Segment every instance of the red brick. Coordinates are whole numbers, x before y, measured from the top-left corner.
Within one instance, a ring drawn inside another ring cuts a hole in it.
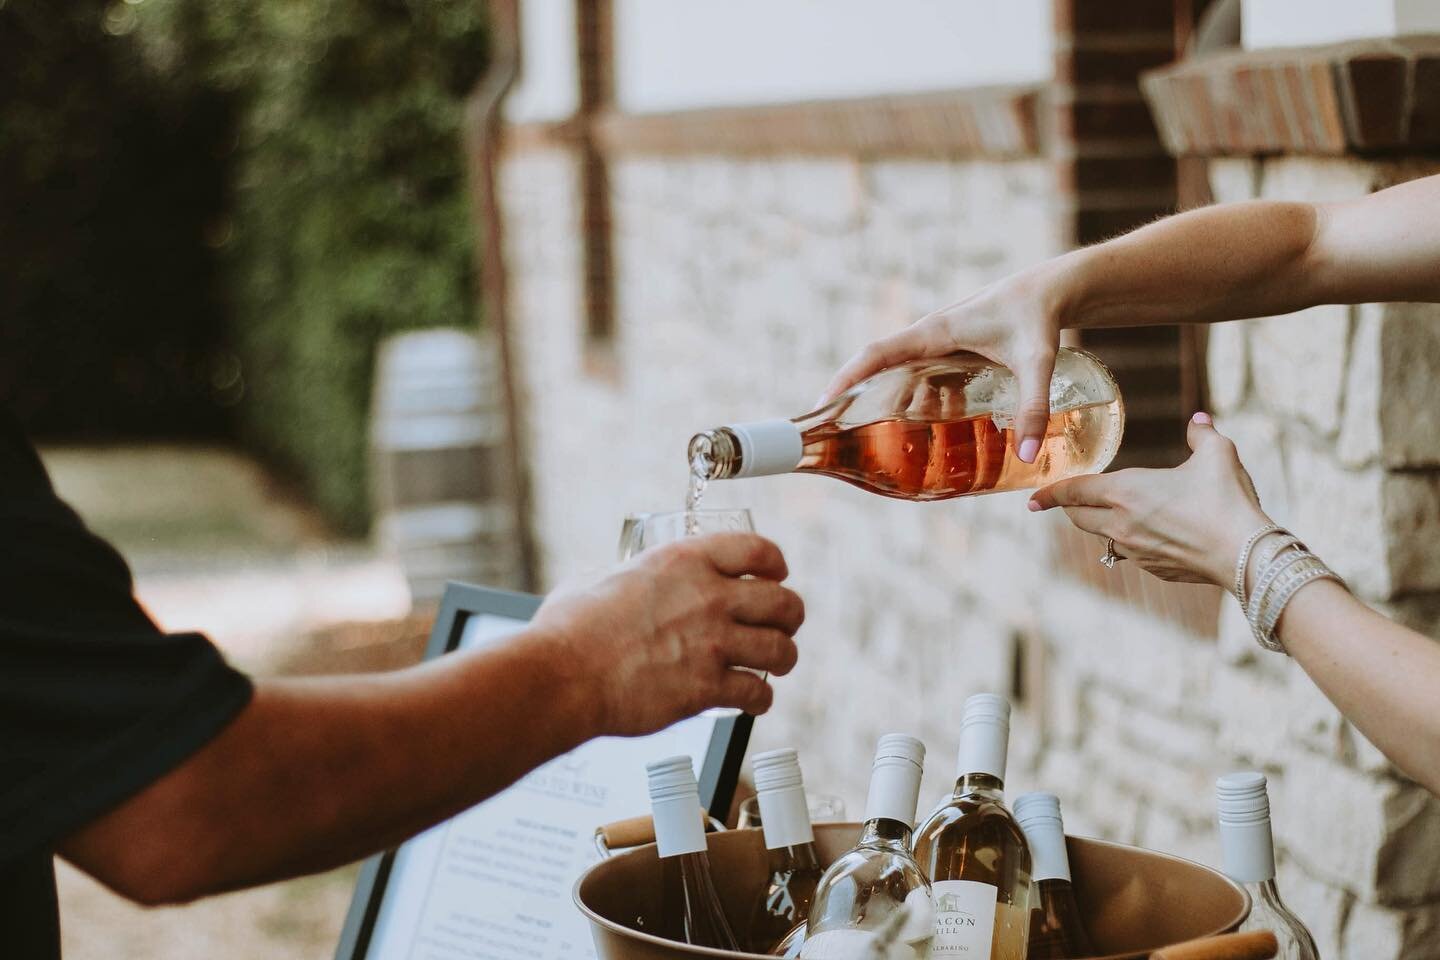
[[[1176,163],[1170,156],[1150,157],[1087,157],[1077,159],[1074,164],[1074,184],[1079,190],[1110,189],[1115,188],[1173,190],[1176,182]]]
[[[1073,129],[1076,137],[1084,139],[1119,139],[1139,137],[1157,137],[1158,133],[1147,106],[1142,102],[1121,104],[1090,104],[1078,103],[1073,105]]]
[[[1412,145],[1430,147],[1440,146],[1440,53],[1418,56],[1413,65],[1412,92],[1413,103],[1408,125],[1409,141]]]
[[[1057,55],[1057,67],[1064,70],[1058,76],[1077,85],[1108,84],[1135,82],[1141,72],[1168,64],[1174,59],[1173,51],[1165,49],[1134,51],[1091,51],[1083,49],[1077,49]]]
[[[1341,60],[1337,65],[1336,72],[1346,133],[1351,143],[1363,149],[1390,147],[1402,143],[1406,134],[1405,97],[1410,72],[1408,59],[1394,54],[1375,53],[1358,55]]]
[[[1070,7],[1070,19],[1076,32],[1096,31],[1109,32],[1128,31],[1159,32],[1172,31],[1174,27],[1174,6],[1172,0],[1067,0],[1057,0],[1056,6]]]

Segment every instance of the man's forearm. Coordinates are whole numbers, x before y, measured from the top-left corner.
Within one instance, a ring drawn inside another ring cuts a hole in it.
[[[385,848],[492,795],[548,759],[567,751],[597,733],[588,705],[578,701],[582,685],[557,672],[566,666],[539,636],[490,651],[452,655],[436,663],[376,676],[259,681],[253,701],[217,738],[175,770],[62,843],[61,853],[108,884],[144,902],[168,902],[325,869]]]

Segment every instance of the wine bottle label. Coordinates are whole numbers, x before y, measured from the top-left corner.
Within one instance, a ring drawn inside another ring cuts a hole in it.
[[[944,880],[933,883],[935,910],[935,935],[931,950],[932,956],[968,960],[990,960],[998,891],[994,885],[964,880]]]

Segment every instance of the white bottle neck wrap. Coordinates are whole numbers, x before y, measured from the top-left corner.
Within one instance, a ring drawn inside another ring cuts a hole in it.
[[[958,776],[974,773],[988,774],[1004,781],[1007,762],[1010,707],[1005,699],[993,694],[976,694],[966,699],[961,727],[957,764]]]
[[[1034,792],[1021,795],[1014,801],[1014,815],[1026,838],[1032,857],[1032,880],[1056,879],[1070,881],[1071,877],[1063,825],[1058,797],[1051,793]]]
[[[871,780],[865,808],[865,821],[881,818],[898,821],[913,828],[922,772],[925,748],[919,740],[905,735],[892,734],[881,737],[873,763]]]
[[[691,758],[683,755],[647,764],[647,771],[658,855],[663,858],[705,851],[706,847],[703,818]]]
[[[780,749],[757,755],[752,761],[752,766],[766,847],[771,850],[813,843],[814,838],[797,753],[792,749]]]
[[[1217,817],[1221,842],[1223,871],[1234,880],[1243,883],[1257,883],[1273,879],[1275,875],[1274,847],[1269,812],[1266,777],[1256,772],[1226,774],[1216,781]]]
[[[738,478],[781,474],[791,472],[799,465],[803,450],[803,443],[798,425],[787,419],[772,419],[747,423],[735,424],[726,426],[739,440],[741,460],[740,466],[734,476]]]

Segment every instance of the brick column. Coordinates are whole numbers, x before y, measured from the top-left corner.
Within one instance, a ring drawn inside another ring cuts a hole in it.
[[[1097,243],[1176,210],[1176,162],[1164,149],[1140,90],[1139,75],[1175,59],[1177,11],[1171,4],[1152,0],[1056,0],[1055,5],[1055,153],[1062,193],[1070,205],[1071,241],[1077,245]],[[1185,458],[1183,420],[1199,401],[1197,385],[1182,396],[1181,383],[1197,384],[1193,363],[1185,365],[1180,332],[1175,328],[1085,331],[1080,343],[1100,355],[1116,374],[1127,403],[1126,439],[1118,465],[1171,465]]]

